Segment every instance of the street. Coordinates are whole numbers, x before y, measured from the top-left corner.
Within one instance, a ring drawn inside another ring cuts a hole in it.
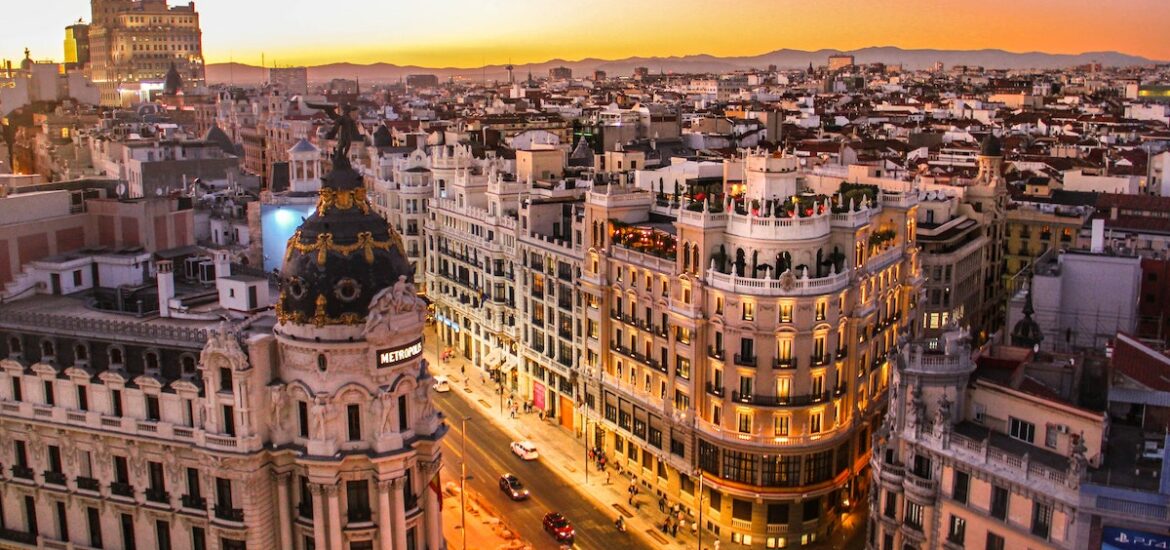
[[[461,450],[462,418],[468,417],[466,438],[468,487],[482,496],[484,501],[499,513],[504,522],[538,550],[557,550],[558,544],[541,527],[542,516],[549,511],[560,511],[576,529],[576,548],[591,550],[622,548],[646,548],[632,533],[619,533],[613,524],[618,512],[597,510],[574,486],[569,484],[544,464],[544,458],[527,462],[514,455],[508,447],[512,439],[482,414],[483,408],[468,402],[457,385],[452,383],[452,392],[434,394],[436,406],[446,415],[450,430],[444,440],[444,458],[443,481],[458,481],[463,458]],[[513,502],[498,489],[498,477],[507,471],[519,477],[531,494],[528,500]],[[460,540],[448,540],[451,549],[459,548]],[[467,541],[470,548],[476,548],[474,541]]]

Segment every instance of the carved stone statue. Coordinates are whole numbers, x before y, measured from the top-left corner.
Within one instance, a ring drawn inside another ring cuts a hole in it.
[[[391,392],[387,390],[382,392],[379,397],[379,401],[381,405],[381,421],[379,427],[379,436],[393,432],[394,410],[394,397]]]
[[[328,402],[324,396],[319,396],[315,398],[312,408],[312,412],[314,421],[314,437],[317,439],[326,439],[326,434],[328,415]]]
[[[270,388],[270,416],[274,427],[278,430],[283,429],[284,417],[284,406],[286,402],[286,386],[279,385]]]
[[[941,435],[949,431],[951,427],[951,408],[952,404],[945,392],[938,402],[938,407],[934,422],[934,429],[936,434]]]
[[[920,385],[915,385],[911,391],[911,399],[909,403],[909,409],[908,426],[916,430],[923,427],[924,423],[926,422],[924,405],[923,405]]]
[[[312,103],[306,102],[306,106],[323,111],[334,124],[325,137],[329,139],[336,139],[336,144],[333,154],[332,161],[335,167],[344,166],[349,167],[348,153],[351,145],[360,135],[358,126],[353,114],[358,109],[350,104],[341,105]]]

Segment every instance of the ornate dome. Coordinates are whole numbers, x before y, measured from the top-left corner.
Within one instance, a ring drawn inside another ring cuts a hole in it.
[[[183,87],[183,81],[174,63],[172,62],[165,76],[164,87],[164,94],[169,95],[176,95]]]
[[[365,322],[371,300],[382,290],[393,285],[400,277],[413,278],[413,267],[405,256],[400,236],[369,205],[361,176],[343,159],[335,158],[333,171],[323,177],[316,210],[297,230],[287,243],[281,278],[281,290],[277,305],[277,314],[279,322],[306,325],[359,325]]]

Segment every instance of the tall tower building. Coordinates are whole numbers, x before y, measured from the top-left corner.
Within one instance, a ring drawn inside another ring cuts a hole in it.
[[[188,90],[200,89],[205,83],[205,77],[199,18],[192,1],[183,6],[168,6],[165,0],[92,0],[89,35],[92,79],[101,89],[103,105],[124,105],[149,98],[151,92],[162,89],[168,69],[174,65]]]
[[[1005,292],[1004,288],[1005,258],[1003,243],[1006,237],[1007,205],[1009,195],[1003,175],[1003,158],[1002,143],[998,137],[989,133],[982,142],[978,158],[978,173],[975,180],[966,192],[966,202],[961,212],[980,223],[986,238],[983,271],[981,309],[974,313],[971,325],[978,331],[974,336],[980,343],[1001,327],[1005,317]]]

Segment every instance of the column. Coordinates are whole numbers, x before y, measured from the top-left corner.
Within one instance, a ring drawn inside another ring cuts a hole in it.
[[[394,550],[393,538],[394,534],[392,528],[392,518],[393,512],[391,508],[392,504],[391,502],[392,480],[379,480],[377,483],[378,493],[379,533],[379,548],[382,550]]]
[[[328,501],[329,527],[329,539],[330,543],[329,548],[332,550],[343,550],[342,531],[342,523],[340,514],[339,495],[339,487],[336,485],[326,485],[324,488]]]
[[[406,550],[405,497],[404,499],[405,478],[397,478],[392,480],[392,492],[391,490],[393,532],[394,540],[394,546],[396,550]]]
[[[314,535],[314,544],[317,549],[328,550],[328,545],[326,529],[325,516],[324,489],[321,484],[314,483],[310,485],[310,491],[312,495]]]
[[[277,506],[280,530],[280,544],[285,548],[294,548],[290,511],[291,502],[289,485],[291,477],[290,472],[283,472],[272,474],[277,486]]]
[[[437,461],[431,466],[426,469],[428,484],[424,489],[425,493],[425,512],[427,549],[438,550],[443,547],[443,543],[441,527],[441,516],[442,512],[441,495],[434,491],[430,485],[430,480],[437,475],[438,465]]]

